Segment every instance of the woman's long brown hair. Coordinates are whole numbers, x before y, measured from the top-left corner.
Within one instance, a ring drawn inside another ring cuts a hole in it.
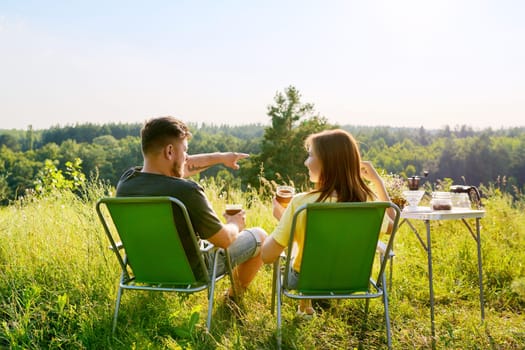
[[[321,165],[321,170],[319,178],[313,193],[321,193],[317,202],[322,202],[334,193],[337,193],[337,202],[363,202],[374,196],[372,191],[361,177],[361,159],[358,146],[355,140],[351,134],[341,129],[333,129],[320,132],[309,136],[305,142],[305,147],[319,158]]]

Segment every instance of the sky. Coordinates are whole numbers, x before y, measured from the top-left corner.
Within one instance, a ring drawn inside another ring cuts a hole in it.
[[[274,103],[274,96],[291,85],[298,89],[303,103],[313,103],[317,112],[331,123],[342,125],[413,127],[436,129],[466,125],[475,129],[498,129],[525,125],[525,1],[517,0],[322,0],[316,1],[276,0],[254,1],[217,0],[123,1],[116,0],[56,1],[0,0],[0,129],[40,129],[84,123],[137,123],[156,116],[173,115],[187,122],[238,125],[253,123],[270,124],[266,108]]]

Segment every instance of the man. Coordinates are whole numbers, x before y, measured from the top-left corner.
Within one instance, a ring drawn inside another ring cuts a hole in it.
[[[172,196],[183,202],[186,207],[195,231],[199,238],[204,239],[221,248],[228,248],[232,264],[234,268],[235,290],[241,295],[253,279],[263,263],[260,255],[261,245],[268,234],[261,228],[255,228],[245,229],[245,211],[232,215],[223,214],[226,220],[226,224],[222,223],[208,201],[201,186],[195,182],[183,178],[195,174],[216,164],[222,163],[235,169],[239,168],[237,161],[249,155],[242,153],[212,153],[187,156],[188,140],[192,137],[188,127],[181,121],[172,117],[159,117],[147,121],[141,131],[141,141],[144,160],[143,167],[130,168],[122,176],[117,186],[117,196]],[[224,272],[225,268],[224,254],[219,260],[219,272]],[[229,296],[233,297],[233,291],[230,287]]]

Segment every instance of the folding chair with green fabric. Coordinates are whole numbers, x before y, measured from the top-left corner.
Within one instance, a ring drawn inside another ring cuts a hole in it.
[[[225,274],[217,275],[217,261],[219,254],[214,254],[215,258],[210,273],[204,259],[204,254],[209,253],[214,247],[211,243],[197,239],[187,211],[183,203],[176,198],[168,197],[109,197],[100,199],[96,205],[96,209],[110,243],[110,247],[115,253],[121,269],[121,275],[117,295],[112,331],[115,332],[122,294],[124,290],[139,290],[169,292],[192,293],[204,290],[208,291],[208,312],[206,326],[209,331],[211,325],[215,285]],[[226,270],[233,282],[229,255],[225,249],[227,265]]]
[[[400,216],[400,210],[395,204],[388,202],[346,202],[344,203],[312,203],[301,206],[294,214],[287,253],[284,259],[278,259],[274,265],[274,284],[273,289],[277,299],[277,337],[278,347],[281,348],[281,319],[282,295],[296,299],[366,299],[363,323],[363,331],[366,326],[370,298],[382,297],[383,303],[388,347],[391,348],[391,336],[385,268],[389,259]],[[306,229],[300,271],[296,288],[291,288],[288,283],[288,275],[290,270],[292,249],[295,227],[298,220],[306,220]],[[375,257],[384,215],[387,208],[393,208],[396,214],[393,230],[383,251],[379,253],[379,264],[377,268],[377,279],[373,278]],[[272,312],[274,307],[274,296],[272,296]]]

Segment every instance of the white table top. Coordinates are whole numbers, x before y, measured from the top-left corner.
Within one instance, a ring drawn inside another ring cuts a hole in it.
[[[463,208],[452,208],[452,210],[441,210],[433,211],[428,207],[417,207],[417,210],[408,210],[408,208],[404,208],[401,212],[401,218],[404,219],[427,220],[440,220],[457,219],[480,218],[484,217],[486,211],[482,210],[475,210]]]

